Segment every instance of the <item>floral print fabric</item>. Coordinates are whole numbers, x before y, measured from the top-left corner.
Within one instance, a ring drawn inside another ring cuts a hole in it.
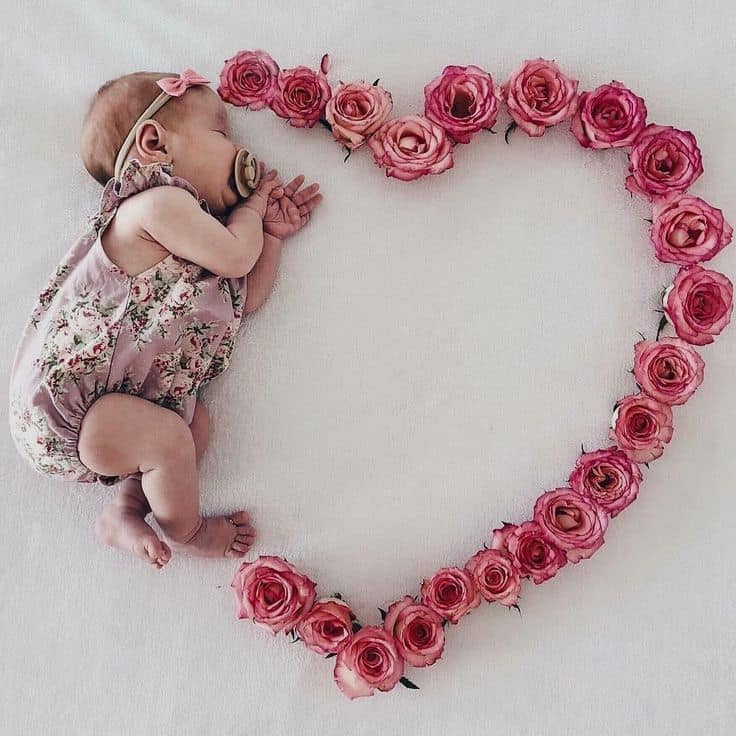
[[[223,278],[171,253],[143,273],[131,276],[112,262],[102,247],[100,236],[114,216],[122,200],[151,187],[167,185],[185,188],[208,213],[207,204],[188,181],[173,175],[170,163],[143,164],[132,158],[118,179],[109,179],[103,191],[98,212],[89,219],[89,226],[56,268],[38,297],[18,345],[11,372],[9,401],[11,433],[18,450],[37,471],[72,481],[114,483],[121,478],[98,475],[81,464],[77,449],[79,429],[86,412],[97,398],[112,391],[140,396],[178,413],[188,425],[192,421],[198,388],[223,372],[229,364],[236,335],[244,314],[246,278]]]

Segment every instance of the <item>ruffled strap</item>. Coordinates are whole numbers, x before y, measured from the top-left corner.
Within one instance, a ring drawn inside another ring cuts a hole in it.
[[[113,215],[120,202],[127,197],[153,187],[165,185],[177,186],[190,192],[197,200],[200,205],[207,213],[211,214],[206,201],[200,198],[196,189],[186,179],[173,175],[173,165],[167,162],[155,162],[144,164],[134,157],[126,165],[118,179],[114,178],[109,179],[105,186],[101,195],[98,211],[88,219],[90,226],[97,230],[104,226]]]

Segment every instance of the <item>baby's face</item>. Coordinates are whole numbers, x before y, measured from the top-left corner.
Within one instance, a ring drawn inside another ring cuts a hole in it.
[[[212,214],[222,215],[240,200],[233,177],[235,157],[239,148],[231,139],[226,107],[217,94],[208,88],[200,88],[202,92],[188,109],[183,124],[172,133],[169,143],[174,175],[182,177],[190,182],[197,190],[200,197],[206,200]],[[191,88],[186,94],[192,93]]]

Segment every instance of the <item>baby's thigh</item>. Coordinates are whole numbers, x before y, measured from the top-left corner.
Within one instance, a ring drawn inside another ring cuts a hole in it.
[[[207,408],[202,402],[198,400],[195,405],[195,409],[190,426],[191,431],[196,450],[197,465],[208,445],[209,439],[209,427],[210,423],[209,412]]]
[[[82,421],[79,434],[78,449],[79,458],[84,465],[97,474],[108,476],[123,476],[145,471],[156,466],[165,459],[170,461],[173,456],[194,454],[194,442],[189,427],[177,413],[143,398],[123,393],[109,393],[98,398],[87,411]]]

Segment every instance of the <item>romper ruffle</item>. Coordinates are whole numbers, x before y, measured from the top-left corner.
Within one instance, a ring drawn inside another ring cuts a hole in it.
[[[78,455],[79,428],[88,408],[103,394],[114,392],[141,396],[178,413],[190,425],[199,387],[221,374],[229,365],[236,335],[244,314],[246,279],[221,277],[172,253],[147,270],[132,277],[111,261],[103,249],[100,236],[114,216],[121,201],[148,188],[165,185],[178,186],[190,192],[208,214],[209,207],[189,182],[172,174],[173,165],[166,163],[143,164],[132,158],[118,179],[109,179],[102,192],[98,211],[88,219],[89,227],[57,266],[39,295],[16,351],[10,378],[10,430],[17,448],[37,472],[79,482],[101,482],[109,486],[123,479],[118,476],[101,476],[84,466]]]

